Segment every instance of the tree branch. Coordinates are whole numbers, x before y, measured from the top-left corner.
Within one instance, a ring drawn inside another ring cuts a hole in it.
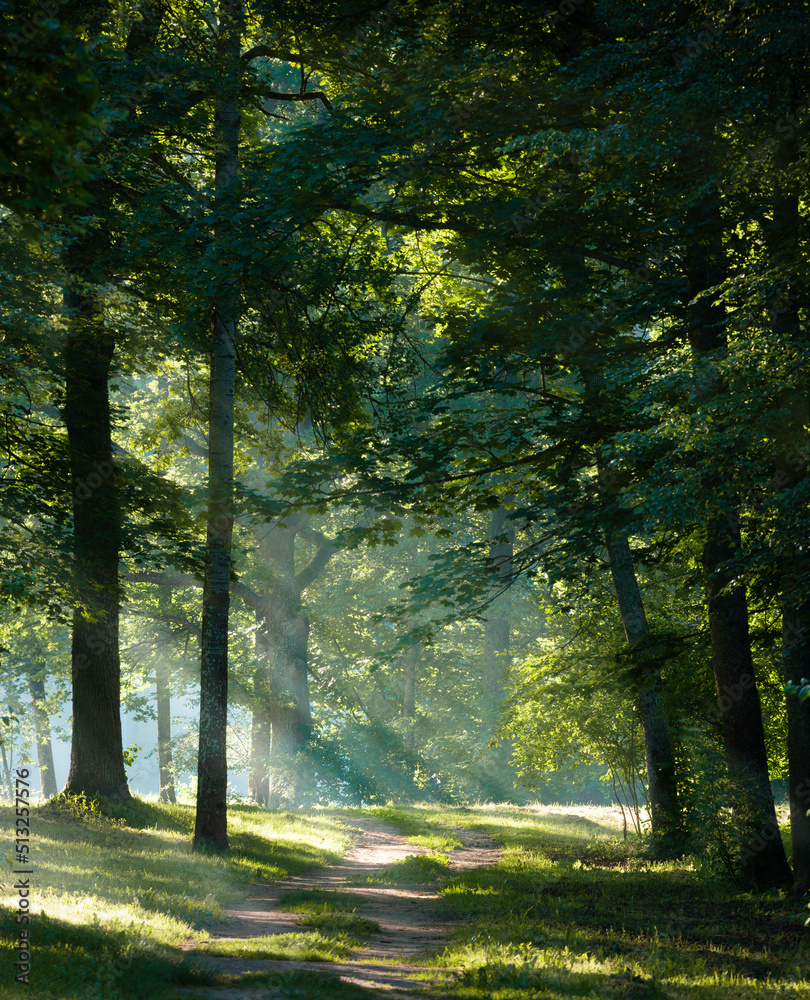
[[[333,106],[324,93],[320,92],[292,93],[287,94],[273,91],[264,92],[264,96],[270,99],[276,100],[297,102],[317,99],[321,100],[327,109],[333,110]]]
[[[305,528],[297,532],[301,538],[317,546],[316,551],[309,563],[295,575],[295,581],[300,594],[319,577],[337,549],[333,541],[317,530]]]
[[[284,50],[265,45],[257,45],[243,53],[241,57],[242,61],[249,62],[256,58],[262,57],[266,57],[298,65],[303,61],[306,62],[302,54],[297,54]]]

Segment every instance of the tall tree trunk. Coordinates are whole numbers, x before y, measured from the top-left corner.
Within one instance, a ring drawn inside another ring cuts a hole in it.
[[[74,604],[72,642],[72,687],[73,707],[71,763],[65,790],[66,794],[130,798],[123,759],[120,706],[119,609],[119,519],[115,471],[112,459],[111,425],[108,383],[115,343],[92,299],[82,290],[70,290],[64,296],[70,315],[65,351],[65,403],[63,415],[69,442],[73,499],[73,556]],[[77,251],[93,256],[90,236]],[[81,271],[73,270],[78,285],[87,279]]]
[[[239,315],[240,291],[232,270],[224,267],[229,257],[227,248],[233,236],[237,202],[240,124],[239,98],[242,9],[240,0],[221,0],[218,49],[222,67],[222,84],[216,104],[214,132],[216,149],[215,198],[215,238],[223,273],[215,292],[210,363],[208,514],[202,621],[200,730],[199,743],[197,804],[193,848],[208,845],[227,848],[227,765],[228,639],[229,596],[233,519],[235,348]]]
[[[678,851],[681,831],[674,749],[669,724],[660,701],[661,674],[657,664],[643,662],[643,649],[639,658],[639,647],[650,634],[649,628],[634,568],[628,540],[623,534],[607,530],[606,545],[614,587],[628,646],[635,654],[635,661],[641,672],[638,690],[638,702],[642,723],[651,818],[651,832],[655,849],[663,854]]]
[[[249,788],[252,799],[259,805],[267,807],[270,800],[269,778],[271,726],[270,713],[270,695],[268,682],[269,654],[270,649],[267,631],[267,615],[257,611],[256,615],[255,660],[251,733],[251,769],[249,779]]]
[[[170,672],[161,659],[159,659],[155,670],[157,711],[157,744],[159,771],[159,797],[161,802],[175,803],[176,799],[171,742],[171,701]]]
[[[308,651],[309,623],[301,614],[301,594],[322,572],[335,550],[330,540],[318,532],[308,528],[306,515],[287,519],[284,526],[277,524],[257,531],[256,540],[263,563],[273,577],[272,590],[267,599],[267,630],[269,646],[269,710],[271,726],[271,760],[270,805],[276,809],[286,798],[298,805],[306,792],[305,763],[299,752],[310,737],[312,726],[308,679]],[[295,573],[295,539],[297,534],[316,545],[316,551],[308,565]]]
[[[630,653],[638,670],[637,700],[642,723],[653,848],[660,856],[679,852],[682,834],[673,743],[669,723],[661,705],[660,692],[662,684],[661,671],[658,664],[650,661],[642,647],[650,632],[634,567],[629,541],[624,533],[613,528],[608,524],[605,529],[605,541],[615,594]],[[584,360],[580,364],[580,373],[586,393],[588,407],[597,422],[601,421],[602,407],[601,392],[602,384],[601,373],[590,363]],[[597,449],[597,471],[600,494],[612,518],[616,516],[616,504],[610,501],[615,487]]]
[[[49,799],[55,797],[58,793],[55,776],[50,723],[45,701],[46,697],[44,680],[29,675],[29,689],[32,701],[41,789],[43,799]]]
[[[785,532],[783,525],[781,567],[782,656],[785,681],[797,684],[810,675],[810,559],[805,546],[796,545],[792,531]],[[810,710],[810,702],[801,703],[794,695],[787,697],[790,820],[793,852],[794,894],[801,895],[810,890]],[[798,374],[798,383],[784,389],[780,400],[782,416],[776,439],[780,450],[776,466],[776,484],[787,504],[792,492],[805,486],[808,474],[808,440],[806,427],[810,426],[810,387],[804,367]],[[801,221],[798,192],[791,176],[798,158],[795,139],[780,145],[776,159],[777,176],[774,188],[773,220],[769,234],[771,259],[786,274],[793,275],[801,253],[799,242]],[[802,328],[799,312],[804,303],[797,287],[792,283],[778,290],[771,309],[773,331],[792,356],[807,352],[807,337]],[[802,510],[804,501],[800,498],[797,506]],[[781,518],[790,518],[786,510]]]
[[[702,558],[714,674],[728,774],[735,798],[735,814],[741,839],[740,860],[744,882],[754,887],[787,885],[792,878],[780,836],[769,779],[760,701],[757,689],[750,645],[747,602],[744,587],[733,584],[727,565],[742,545],[735,497],[730,495],[721,475],[709,466],[704,474],[702,484],[709,513]],[[704,402],[725,389],[709,354],[725,348],[725,308],[700,293],[719,285],[725,276],[719,201],[716,191],[688,210],[685,268],[688,294],[688,321],[690,345],[696,361],[710,365],[709,374],[701,386],[700,394]]]
[[[408,724],[404,737],[404,744],[412,750],[415,745],[415,734],[414,730],[415,720],[416,681],[417,664],[421,650],[421,643],[416,643],[407,650],[403,663],[403,682],[402,717]]]
[[[510,637],[509,604],[509,587],[511,575],[515,531],[512,523],[507,517],[506,507],[502,505],[491,510],[490,525],[489,558],[497,565],[498,581],[505,590],[496,600],[484,622],[481,719],[482,735],[491,736],[495,731],[505,692],[505,683],[510,663],[509,643]]]
[[[279,622],[277,617],[274,627],[276,638],[271,671],[271,710],[272,732],[271,765],[273,784],[271,790],[271,801],[276,807],[286,785],[288,794],[294,804],[299,804],[304,793],[305,776],[303,772],[303,763],[297,756],[309,737],[312,724],[308,685],[307,665],[309,624],[305,619],[295,616]]]

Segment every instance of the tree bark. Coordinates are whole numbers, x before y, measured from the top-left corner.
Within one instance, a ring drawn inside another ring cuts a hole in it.
[[[296,757],[310,735],[312,724],[308,685],[307,663],[309,622],[297,616],[280,621],[276,618],[274,625],[275,641],[273,645],[271,676],[271,721],[272,729],[271,770],[272,774],[271,801],[275,808],[286,791],[294,804],[299,804],[304,794],[305,777],[302,762]]]
[[[792,878],[779,832],[769,778],[761,710],[751,654],[747,602],[744,587],[733,584],[727,565],[742,545],[736,500],[714,468],[708,464],[701,483],[709,511],[701,560],[704,578],[714,674],[728,774],[735,799],[734,806],[741,842],[740,861],[744,883],[756,888],[789,884]],[[690,346],[695,359],[711,365],[708,378],[698,389],[704,403],[725,389],[709,355],[726,347],[724,307],[699,294],[720,284],[725,276],[719,200],[715,191],[687,211],[687,222],[690,232],[686,244],[687,312]]]
[[[810,559],[804,546],[796,545],[793,533],[784,521],[790,514],[784,511],[780,561],[782,628],[782,654],[784,681],[797,684],[810,675],[810,599],[807,595],[810,576]],[[801,703],[794,695],[788,695],[787,704],[790,819],[794,875],[793,894],[800,896],[810,889],[810,702]],[[808,475],[808,440],[806,427],[810,426],[810,393],[805,368],[798,374],[798,384],[789,385],[782,391],[780,423],[777,432],[778,455],[775,482],[783,500],[789,504],[791,492],[804,486]],[[791,175],[798,158],[796,142],[791,140],[780,145],[776,157],[777,176],[774,186],[773,218],[769,233],[770,257],[784,273],[793,274],[801,253],[799,242],[801,219],[798,191]],[[771,308],[771,325],[779,343],[793,354],[807,352],[806,334],[802,330],[799,311],[805,304],[796,285],[790,282],[778,291]]]
[[[193,849],[208,845],[223,849],[227,847],[227,770],[228,630],[232,536],[233,522],[235,347],[239,316],[240,293],[237,279],[223,267],[224,277],[220,277],[214,296],[210,366],[208,512],[205,572],[203,594],[201,658],[201,690],[197,804]],[[240,112],[239,108],[240,50],[242,27],[242,8],[240,0],[221,0],[218,47],[224,75],[216,104],[214,129],[216,150],[215,187],[215,241],[222,266],[229,260],[227,246],[232,236],[238,196],[236,190],[239,167]]]
[[[174,773],[171,744],[171,701],[170,672],[159,658],[156,668],[157,734],[157,744],[159,771],[159,797],[161,802],[176,803],[176,796],[174,782]]]
[[[660,700],[661,674],[657,664],[642,662],[638,654],[640,644],[649,636],[650,632],[633,564],[632,555],[626,535],[608,530],[606,534],[606,545],[614,587],[628,646],[641,672],[637,695],[643,730],[647,779],[651,818],[651,832],[655,849],[662,854],[675,853],[679,850],[681,830],[674,748],[669,725]]]
[[[662,682],[660,667],[646,656],[643,646],[650,632],[627,535],[605,524],[605,541],[615,594],[630,654],[638,671],[636,695],[642,725],[653,850],[661,856],[680,853],[682,829],[678,798],[674,748],[669,723],[661,704],[660,693]],[[601,420],[601,374],[584,359],[580,364],[580,373],[586,394],[588,407],[597,421]],[[597,472],[600,495],[611,517],[617,516],[616,504],[611,501],[611,494],[615,492],[615,485],[597,450]]]
[[[268,680],[269,658],[269,645],[267,629],[267,614],[256,611],[255,660],[251,733],[251,770],[249,778],[249,789],[253,801],[264,807],[268,806],[270,799],[269,776],[271,737],[270,696]]]
[[[35,679],[29,675],[29,689],[32,701],[41,789],[43,799],[49,799],[55,797],[58,793],[55,776],[50,721],[45,702],[46,697],[45,684],[42,679]]]
[[[319,532],[307,527],[306,514],[286,519],[284,526],[277,524],[257,530],[255,536],[261,559],[272,576],[271,588],[266,600],[268,683],[268,709],[271,729],[270,808],[278,808],[285,799],[299,805],[306,792],[306,768],[299,752],[308,740],[312,729],[308,679],[308,651],[309,623],[301,614],[302,594],[322,573],[335,551],[332,541]],[[316,545],[316,551],[309,563],[296,574],[295,567],[295,540],[297,535]]]
[[[73,558],[74,604],[72,642],[72,690],[73,706],[71,764],[64,793],[126,799],[130,797],[123,760],[120,707],[119,608],[119,540],[120,530],[115,468],[113,464],[108,383],[114,349],[114,338],[105,328],[95,303],[83,290],[69,290],[64,297],[70,314],[65,351],[65,403],[63,415],[68,436],[73,492]],[[78,268],[71,273],[84,285],[85,276]],[[89,240],[80,249],[92,256]]]
[[[415,734],[414,730],[415,718],[416,676],[418,662],[421,649],[421,643],[416,643],[407,650],[403,663],[403,686],[402,717],[408,724],[404,737],[404,743],[408,748],[413,749],[415,745]]]

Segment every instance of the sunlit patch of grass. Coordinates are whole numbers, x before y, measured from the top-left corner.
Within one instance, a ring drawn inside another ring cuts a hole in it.
[[[368,904],[366,899],[362,895],[336,890],[330,890],[310,889],[293,891],[282,894],[276,906],[278,910],[300,913],[351,912]]]
[[[209,940],[198,948],[199,954],[249,959],[262,959],[312,961],[338,961],[349,957],[363,942],[345,933],[323,933],[313,931],[259,936],[250,938]]]
[[[402,836],[407,837],[409,843],[425,847],[434,853],[447,854],[463,846],[463,841],[454,831],[438,827],[435,822],[427,821],[421,809],[385,806],[373,808],[368,812],[392,824]]]
[[[496,866],[449,874],[441,880],[441,896],[467,923],[453,930],[446,944],[428,961],[439,968],[461,968],[461,979],[442,994],[449,1000],[504,1000],[631,997],[640,1000],[752,1000],[810,997],[810,952],[804,906],[773,893],[759,896],[740,893],[720,882],[706,883],[693,858],[659,863],[646,857],[644,842],[622,838],[621,817],[595,807],[524,808],[493,806],[459,810],[430,806],[401,810],[409,820],[414,811],[421,812],[422,822],[472,827],[487,832],[504,850]]]
[[[248,881],[285,876],[337,861],[350,838],[340,821],[326,814],[273,814],[248,805],[229,808],[229,852],[191,852],[190,836],[194,821],[194,808],[182,805],[173,806],[138,800],[102,812],[70,803],[32,807],[31,824],[31,941],[42,942],[43,928],[47,928],[47,947],[36,951],[38,998],[160,997],[159,980],[166,984],[189,978],[189,961],[173,948],[224,916],[224,908],[242,898]],[[5,960],[16,936],[11,913],[17,902],[11,879],[4,880],[0,946]],[[7,856],[12,857],[14,813],[11,807],[0,807]],[[12,958],[0,967],[0,989],[13,983]],[[147,963],[151,973],[123,975],[130,954],[135,968]],[[110,969],[117,992],[111,992]]]
[[[355,912],[358,906],[367,905],[367,901],[360,895],[331,890],[300,890],[283,894],[277,905],[278,910],[291,911],[301,915],[298,924],[319,930],[323,933],[343,933],[359,939],[364,938],[379,931],[379,925],[376,921],[360,916]]]
[[[427,854],[423,855],[410,855],[394,863],[379,873],[365,876],[358,876],[353,879],[354,884],[379,885],[386,885],[404,883],[422,884],[434,882],[448,873],[449,869],[449,859],[447,855],[439,854]]]

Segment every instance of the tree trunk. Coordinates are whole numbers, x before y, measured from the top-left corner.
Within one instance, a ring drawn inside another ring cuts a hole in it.
[[[255,642],[255,659],[251,737],[251,769],[249,779],[249,788],[252,800],[263,807],[268,806],[270,800],[269,777],[271,727],[269,702],[270,698],[268,680],[269,658],[269,643],[267,631],[267,615],[256,611],[257,628]]]
[[[660,702],[661,675],[657,664],[640,662],[638,648],[648,636],[650,632],[634,569],[632,556],[627,537],[619,533],[607,531],[606,544],[614,587],[628,646],[632,652],[636,650],[635,661],[641,672],[638,689],[638,703],[642,722],[651,822],[651,832],[655,849],[664,854],[678,851],[680,845],[681,825],[678,801],[674,749],[669,724]]]
[[[65,793],[126,799],[130,798],[123,759],[120,708],[119,609],[119,517],[112,449],[108,383],[114,348],[113,336],[105,329],[95,303],[81,291],[68,290],[64,300],[71,313],[65,351],[65,405],[63,414],[68,436],[73,492],[73,557],[74,605],[72,643],[72,689],[73,707],[71,763]]]
[[[810,576],[810,560],[805,547],[796,545],[789,521],[782,531],[780,568],[781,572],[782,656],[785,681],[797,684],[810,675],[810,599],[807,595]],[[800,896],[810,889],[810,702],[802,703],[792,694],[787,697],[789,784],[790,815],[794,876],[793,894]],[[776,465],[776,485],[786,503],[790,502],[791,491],[803,488],[808,474],[808,441],[806,428],[810,425],[810,390],[805,372],[800,372],[797,384],[784,388],[780,402],[783,416],[777,434],[777,443],[780,450]],[[801,253],[799,242],[801,220],[798,192],[790,177],[798,156],[795,139],[780,145],[776,156],[777,178],[774,187],[773,220],[769,235],[771,258],[786,274],[793,274]],[[805,353],[807,346],[798,311],[805,306],[796,287],[790,284],[779,290],[771,308],[772,326],[779,342],[792,352]],[[789,519],[789,511],[783,511],[782,520]]]
[[[170,673],[163,661],[159,659],[156,668],[157,732],[157,744],[159,771],[159,801],[175,804],[176,800],[171,743],[171,700]]]
[[[512,522],[508,519],[505,506],[501,505],[491,511],[490,527],[489,557],[497,566],[498,580],[504,591],[491,605],[493,612],[484,620],[481,721],[482,733],[485,737],[491,737],[496,729],[500,710],[504,699],[506,678],[510,662],[509,646],[510,636],[509,607],[509,594],[515,530]]]
[[[240,294],[237,281],[224,266],[214,296],[210,369],[209,429],[209,499],[202,621],[200,732],[199,741],[197,807],[193,848],[208,845],[227,848],[227,762],[228,638],[229,596],[233,518],[235,347],[239,315]],[[216,148],[215,201],[215,236],[221,265],[226,264],[236,210],[240,126],[239,95],[242,12],[240,0],[223,0],[220,6],[219,51],[223,67],[223,78],[216,104],[214,131]]]
[[[741,843],[740,860],[744,882],[753,887],[781,886],[792,880],[778,828],[772,793],[770,787],[761,710],[751,654],[746,594],[742,586],[733,584],[726,567],[742,544],[735,497],[730,495],[721,475],[708,466],[701,482],[709,512],[702,557],[714,674],[727,767],[735,801],[734,806]],[[705,296],[696,300],[698,294],[719,284],[725,276],[719,201],[715,192],[687,212],[688,233],[685,264],[688,292],[688,320],[690,344],[695,360],[707,362],[706,354],[725,348],[725,308]],[[714,365],[699,389],[703,402],[725,389]]]
[[[402,717],[408,724],[404,737],[404,743],[408,748],[413,749],[415,745],[415,735],[414,730],[415,716],[416,671],[422,643],[416,643],[407,650],[403,663],[403,686]]]
[[[651,635],[636,575],[628,539],[624,533],[606,526],[605,541],[617,603],[631,657],[638,669],[637,698],[643,733],[653,849],[659,855],[678,854],[681,848],[682,830],[678,799],[674,749],[669,723],[663,710],[659,694],[662,684],[660,667],[645,655],[642,644]],[[598,423],[601,418],[601,373],[584,360],[580,364],[580,373],[587,397],[588,406]],[[617,512],[610,500],[615,488],[609,471],[605,467],[597,450],[597,477],[601,496],[614,518]]]
[[[272,699],[271,704],[272,743],[271,754],[271,768],[273,780],[271,799],[275,808],[285,792],[294,804],[299,804],[304,794],[305,776],[299,752],[309,737],[312,724],[308,687],[307,656],[309,625],[305,619],[293,617],[276,624],[276,637],[271,674]]]
[[[269,708],[271,731],[270,806],[277,809],[285,799],[299,805],[306,792],[305,763],[299,753],[310,737],[312,725],[308,680],[308,649],[309,623],[301,614],[302,591],[320,575],[334,551],[330,540],[306,527],[307,516],[287,517],[284,526],[277,524],[256,532],[256,539],[262,561],[273,578],[267,605]],[[295,534],[303,534],[316,545],[316,552],[309,564],[296,574],[295,569]]]
[[[29,690],[31,695],[35,729],[42,798],[47,799],[55,797],[58,793],[56,782],[52,749],[52,742],[49,716],[45,704],[46,695],[44,680],[36,679],[29,675]]]

